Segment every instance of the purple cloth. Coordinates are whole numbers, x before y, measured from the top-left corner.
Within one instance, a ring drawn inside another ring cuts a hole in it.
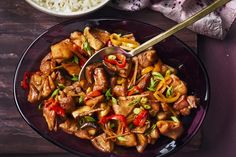
[[[212,2],[214,0],[112,0],[111,5],[116,8],[123,10],[132,11],[136,11],[148,7],[156,11],[160,12],[167,17],[177,22],[181,22],[190,16],[194,14]],[[219,39],[223,39],[226,35],[231,26],[231,25],[236,17],[236,0],[232,0],[221,8],[216,11],[211,13],[205,17],[193,24],[189,28],[197,33],[211,37]]]

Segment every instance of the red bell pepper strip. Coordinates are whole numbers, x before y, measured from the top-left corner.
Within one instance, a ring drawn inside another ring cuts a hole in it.
[[[31,78],[32,73],[30,72],[25,72],[23,78],[23,80],[21,82],[21,87],[25,90],[27,90],[29,87],[29,83],[28,83],[30,76]]]
[[[50,112],[52,110],[56,112],[56,114],[61,116],[64,117],[65,115],[65,111],[60,105],[58,101],[56,101],[52,98],[51,98],[47,100],[46,100],[44,104],[46,108],[49,108]]]
[[[102,93],[98,90],[94,90],[96,91],[89,92],[84,99],[84,101],[86,101],[92,98],[102,95]]]
[[[107,56],[105,56],[104,61],[114,65],[116,65],[121,68],[124,68],[126,65],[126,56],[125,56],[122,54],[116,53],[118,54],[111,54],[116,56],[116,59],[109,59],[109,55]]]
[[[117,120],[121,122],[121,124],[122,122],[124,126],[127,127],[127,122],[125,116],[118,114],[114,114],[116,115],[105,116],[101,118],[100,123],[104,125],[106,123],[108,122],[106,121],[113,120]]]
[[[138,86],[134,86],[128,93],[128,96],[130,96],[134,94],[141,93],[142,92],[140,88]]]
[[[134,125],[137,126],[142,126],[140,127],[144,126],[145,122],[147,118],[148,112],[145,110],[144,110],[140,112],[136,117],[133,122]]]

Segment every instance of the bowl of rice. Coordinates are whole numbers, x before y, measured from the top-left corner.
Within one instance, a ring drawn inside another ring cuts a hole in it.
[[[92,12],[102,7],[107,3],[110,1],[108,0],[26,0],[30,5],[39,10],[45,13],[56,16],[61,17],[70,17],[81,16]]]

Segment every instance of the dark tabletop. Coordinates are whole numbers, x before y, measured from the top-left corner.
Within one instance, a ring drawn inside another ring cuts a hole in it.
[[[13,78],[16,66],[25,48],[40,34],[48,28],[56,24],[69,19],[49,16],[34,9],[27,4],[22,0],[1,0],[0,3],[0,156],[35,156],[57,156],[61,157],[74,155],[70,154],[48,142],[40,136],[27,125],[21,117],[16,108],[13,99]],[[210,108],[202,127],[202,141],[199,149],[195,149],[191,151],[184,149],[176,153],[173,157],[186,157],[190,156],[197,157],[201,156],[206,157],[210,156],[219,157],[223,156],[228,157],[236,157],[236,151],[235,147],[236,143],[236,118],[234,113],[236,113],[236,63],[236,34],[236,21],[227,36],[223,41],[211,39],[203,36],[198,36],[194,33],[186,29],[176,35],[194,49],[198,48],[198,52],[209,74],[211,86],[211,99]],[[89,18],[106,17],[119,17],[140,20],[160,27],[166,29],[175,24],[174,22],[167,19],[158,13],[148,10],[132,13],[118,11],[108,7],[89,16]],[[88,18],[88,16],[80,19],[82,20]],[[194,145],[193,141],[191,144]]]

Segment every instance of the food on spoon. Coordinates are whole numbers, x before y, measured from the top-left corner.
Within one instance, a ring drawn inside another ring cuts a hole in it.
[[[97,51],[106,46],[119,46],[127,51],[136,48],[139,44],[135,39],[133,34],[123,35],[112,33],[99,29],[86,27],[83,32],[72,32],[69,38],[61,41],[51,46],[51,50],[42,60],[38,71],[31,73],[26,73],[22,82],[22,87],[29,90],[28,97],[28,101],[35,104],[39,103],[42,109],[43,115],[50,131],[56,131],[60,129],[69,134],[73,134],[79,138],[90,140],[93,145],[99,150],[105,152],[111,152],[115,149],[117,145],[125,147],[136,147],[137,151],[141,153],[145,151],[149,144],[153,144],[157,142],[160,136],[176,140],[184,133],[184,124],[183,117],[191,115],[191,111],[198,106],[198,97],[188,94],[188,89],[187,85],[177,74],[177,70],[161,61],[156,50],[151,48],[132,58],[126,58],[123,54],[115,53],[105,56],[103,60],[97,62],[87,66],[85,72],[85,80],[78,80],[78,76],[81,69],[86,60]]]

